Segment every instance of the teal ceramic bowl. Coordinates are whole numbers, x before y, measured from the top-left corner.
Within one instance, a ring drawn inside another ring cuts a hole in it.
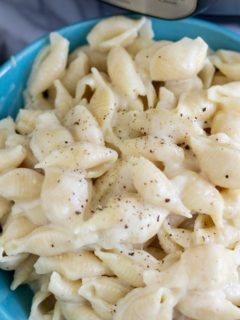
[[[10,115],[14,117],[19,108],[23,107],[23,101],[22,92],[25,87],[33,61],[38,53],[48,41],[47,36],[32,44],[11,59],[4,65],[0,69],[0,118]],[[168,21],[151,18],[156,39],[162,39],[177,40],[185,36],[193,38],[200,36],[209,44],[211,48],[215,50],[221,48],[232,50],[240,51],[240,35],[234,33],[210,23],[195,19],[189,19],[174,21]],[[12,278],[12,274],[6,272],[0,271],[0,320],[26,320],[29,314],[32,297],[32,292],[26,285],[13,292],[9,288]],[[69,26],[59,31],[64,36],[71,41],[71,50],[86,42],[86,36],[91,29],[100,19],[95,19]]]

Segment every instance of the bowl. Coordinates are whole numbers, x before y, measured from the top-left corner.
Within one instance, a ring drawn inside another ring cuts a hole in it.
[[[22,92],[25,87],[33,61],[38,53],[48,42],[48,37],[44,37],[29,46],[11,59],[0,68],[0,118],[10,115],[14,117],[17,113],[18,109],[23,106],[23,101]],[[200,36],[206,41],[213,50],[221,48],[239,51],[240,47],[240,35],[208,22],[190,18],[176,21],[169,21],[153,18],[149,18],[152,22],[156,39],[162,39],[177,40],[185,36],[193,38]],[[8,272],[0,271],[0,320],[26,320],[29,314],[32,297],[32,292],[28,286],[23,286],[13,292],[9,289],[12,278],[12,273]],[[74,49],[78,46],[86,43],[86,36],[93,26],[103,18],[91,20],[78,23],[58,31],[71,42],[70,50]],[[130,15],[133,17],[141,17],[138,15]]]

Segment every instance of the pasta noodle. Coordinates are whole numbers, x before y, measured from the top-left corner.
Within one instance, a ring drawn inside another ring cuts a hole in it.
[[[119,16],[102,20],[88,33],[86,45],[79,47],[69,54],[69,41],[56,33],[50,34],[50,44],[41,51],[34,64],[25,93],[25,108],[20,109],[15,121],[9,117],[0,121],[0,224],[2,231],[0,237],[0,269],[14,271],[12,290],[29,283],[34,293],[29,320],[236,320],[240,319],[240,115],[240,53],[223,49],[213,52],[202,38],[184,38],[177,41],[155,40],[150,20]]]

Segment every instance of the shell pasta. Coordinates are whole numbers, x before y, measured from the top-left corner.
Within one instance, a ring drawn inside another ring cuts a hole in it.
[[[145,18],[135,19],[119,16],[102,20],[87,35],[87,44],[69,52],[69,41],[57,33],[51,33],[49,45],[41,51],[34,64],[25,93],[25,106],[20,109],[15,121],[9,117],[0,121],[0,223],[2,231],[0,237],[0,269],[14,271],[12,290],[27,282],[34,292],[29,320],[236,320],[240,318],[240,53],[226,50],[211,51],[204,39],[184,38],[174,42],[164,39],[154,40],[150,21]]]

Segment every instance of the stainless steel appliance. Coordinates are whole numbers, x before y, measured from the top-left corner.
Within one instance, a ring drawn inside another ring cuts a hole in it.
[[[203,13],[206,15],[240,16],[240,0],[103,0],[103,1],[113,5],[133,11],[165,19],[178,19],[183,18],[187,16]]]

